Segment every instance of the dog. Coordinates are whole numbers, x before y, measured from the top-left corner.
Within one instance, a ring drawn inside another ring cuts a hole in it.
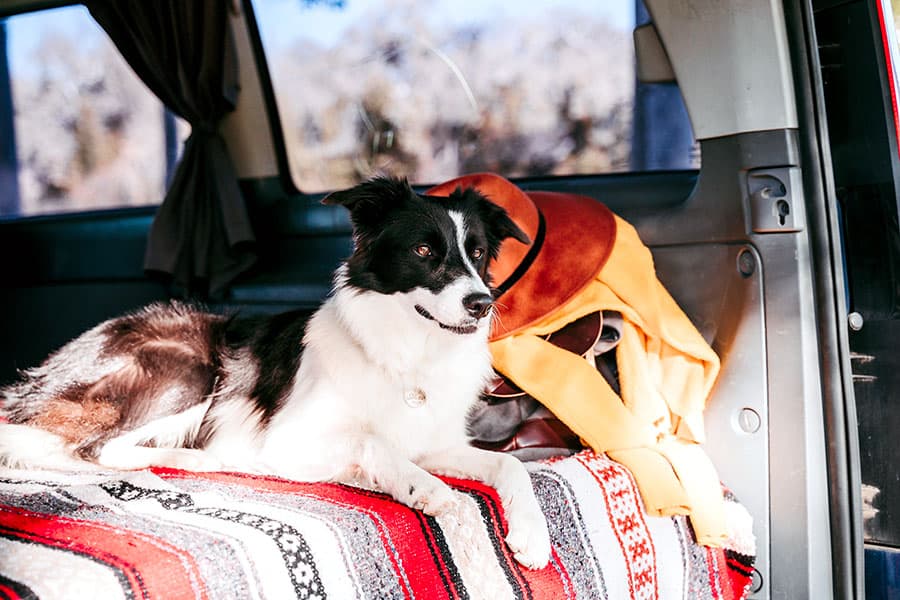
[[[455,494],[435,474],[480,480],[497,489],[508,521],[507,543],[517,561],[529,568],[543,568],[551,556],[548,529],[524,465],[511,456],[470,447],[465,420],[492,375],[488,342],[493,310],[488,266],[507,237],[528,245],[529,239],[504,210],[473,189],[457,189],[446,199],[417,194],[404,179],[378,178],[327,196],[323,203],[347,207],[353,224],[354,250],[335,272],[332,293],[308,320],[301,312],[245,318],[212,314],[182,302],[159,303],[102,323],[76,338],[0,393],[8,423],[0,425],[0,464],[10,467],[63,469],[84,468],[131,469],[162,466],[194,470],[230,469],[270,474],[307,482],[339,482],[376,488],[404,504],[436,517],[455,508]]]

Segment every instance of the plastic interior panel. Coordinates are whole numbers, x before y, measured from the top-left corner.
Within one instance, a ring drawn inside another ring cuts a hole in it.
[[[706,429],[710,432],[710,453],[724,481],[735,488],[742,502],[753,508],[757,538],[761,559],[768,553],[768,564],[759,561],[764,585],[755,598],[832,598],[832,584],[826,462],[814,296],[807,227],[798,211],[799,231],[780,233],[753,233],[746,174],[751,170],[799,166],[796,131],[779,130],[731,136],[701,142],[703,163],[696,189],[686,202],[652,211],[610,203],[611,208],[633,223],[658,258],[657,272],[705,334],[710,334],[710,323],[719,323],[713,343],[724,359],[725,370],[709,404]],[[739,275],[734,257],[727,261],[719,254],[725,246],[734,251],[749,246],[757,268],[758,286],[732,287],[724,315],[721,300],[691,287],[728,290],[729,282]],[[756,405],[762,409],[760,431],[769,430],[759,441],[733,429],[740,407]],[[802,185],[792,191],[791,205],[805,202]],[[734,399],[731,394],[753,393],[758,397]],[[755,327],[762,314],[762,343]],[[749,323],[731,324],[728,319],[750,319]],[[762,293],[758,310],[752,296]],[[729,342],[727,330],[735,331]]]
[[[15,378],[17,370],[36,366],[54,351],[75,337],[102,321],[153,302],[167,299],[168,295],[163,285],[146,280],[91,281],[22,287],[0,292],[0,326],[3,342],[0,346],[0,385],[10,382]]]
[[[808,240],[803,232],[778,234],[757,234],[752,241],[762,259],[766,335],[769,412],[770,492],[770,573],[773,598],[832,598],[832,570],[827,469],[818,340],[816,326],[816,301],[813,284]]]
[[[763,287],[760,261],[752,246],[737,244],[694,244],[653,248],[653,255],[660,279],[701,333],[721,357],[722,367],[712,398],[705,411],[707,440],[705,446],[723,481],[754,516],[754,532],[758,539],[756,568],[759,572],[764,591],[769,580],[769,550],[765,540],[769,539],[769,507],[768,404],[767,400],[765,318],[762,301]]]
[[[797,118],[782,6],[777,0],[737,0],[726,2],[718,0],[645,0],[646,4],[674,69],[697,139],[704,139],[746,132],[797,127]]]
[[[636,74],[638,81],[645,83],[675,83],[675,75],[671,64],[657,32],[652,23],[647,23],[634,29],[633,38],[635,50]]]

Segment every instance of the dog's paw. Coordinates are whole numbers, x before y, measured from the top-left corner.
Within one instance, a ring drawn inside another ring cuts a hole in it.
[[[512,511],[508,518],[509,532],[505,540],[515,559],[524,566],[531,569],[542,569],[548,564],[551,554],[551,546],[549,533],[545,517],[539,510]]]
[[[431,516],[439,516],[449,512],[457,506],[457,500],[455,494],[446,484],[436,477],[430,476],[426,478],[422,478],[414,481],[410,480],[401,491],[400,501],[413,508],[420,510]]]
[[[164,461],[166,466],[172,467],[185,470],[202,472],[207,471],[217,471],[222,470],[224,466],[222,462],[210,454],[201,450],[187,449],[170,449],[166,454]]]

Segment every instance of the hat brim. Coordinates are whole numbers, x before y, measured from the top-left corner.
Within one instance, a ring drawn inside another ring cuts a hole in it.
[[[433,188],[426,193],[433,196],[447,196],[458,187],[475,189],[506,210],[514,221],[528,234],[532,241],[527,247],[516,240],[506,240],[501,247],[499,257],[490,267],[500,294],[496,299],[497,316],[491,337],[492,341],[516,334],[546,316],[568,301],[587,286],[607,261],[615,240],[616,226],[614,215],[605,205],[589,197],[566,193],[535,191],[525,192],[506,179],[494,174],[477,174],[460,177]]]

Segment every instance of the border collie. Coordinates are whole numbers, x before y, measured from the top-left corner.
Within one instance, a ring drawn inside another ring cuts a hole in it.
[[[551,552],[547,527],[524,466],[512,456],[475,449],[468,444],[466,417],[492,373],[487,341],[493,312],[488,265],[505,238],[530,242],[503,210],[472,189],[458,189],[447,199],[416,194],[405,181],[381,178],[329,196],[324,202],[349,208],[354,231],[354,252],[335,272],[333,292],[308,321],[300,312],[269,317],[239,318],[210,314],[180,302],[153,304],[135,313],[104,322],[64,346],[38,367],[24,372],[21,381],[0,391],[0,401],[10,423],[0,425],[0,464],[11,467],[140,469],[153,465],[198,470],[231,469],[272,474],[306,482],[342,482],[376,488],[409,506],[437,516],[455,507],[455,494],[435,474],[482,480],[498,490],[510,528],[506,541],[519,562],[534,569],[546,566]]]

